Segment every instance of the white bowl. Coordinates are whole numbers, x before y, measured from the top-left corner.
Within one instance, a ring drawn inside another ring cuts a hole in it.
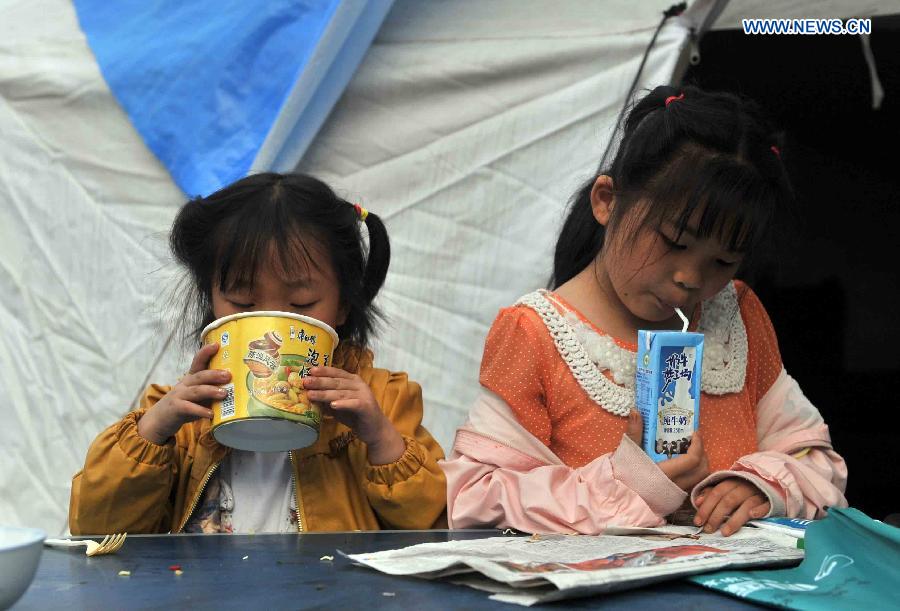
[[[11,606],[24,594],[34,577],[39,562],[46,533],[40,529],[22,527],[0,526],[0,609],[5,609]]]

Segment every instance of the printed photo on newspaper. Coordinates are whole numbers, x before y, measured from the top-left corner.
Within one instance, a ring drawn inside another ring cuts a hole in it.
[[[659,528],[614,528],[599,536],[573,535],[539,535],[512,537],[498,537],[423,544],[381,552],[347,555],[354,562],[387,574],[434,579],[439,578],[489,592],[491,599],[528,606],[539,603],[632,588],[658,581],[727,568],[795,565],[803,559],[803,550],[797,548],[795,538],[776,532],[748,527],[729,537],[713,534],[699,534],[694,527],[671,526]]]

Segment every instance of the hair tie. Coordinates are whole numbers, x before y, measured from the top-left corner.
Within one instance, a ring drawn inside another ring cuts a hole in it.
[[[776,156],[776,157],[780,159],[781,158],[781,154],[780,150],[777,146],[773,145],[769,148]]]
[[[358,204],[354,204],[354,208],[361,222],[365,222],[368,215],[368,210],[360,205]]]
[[[677,96],[670,96],[666,98],[665,102],[665,106],[668,107],[669,104],[674,101],[682,100],[684,97],[684,93],[682,93]]]

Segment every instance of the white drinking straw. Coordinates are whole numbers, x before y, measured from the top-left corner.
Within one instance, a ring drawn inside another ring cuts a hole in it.
[[[688,328],[689,324],[689,320],[680,309],[676,307],[675,311],[682,320],[683,324],[682,332],[686,332]]]

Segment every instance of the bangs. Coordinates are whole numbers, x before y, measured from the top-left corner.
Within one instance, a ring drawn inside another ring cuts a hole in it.
[[[241,289],[253,290],[255,277],[261,266],[267,266],[282,279],[289,282],[308,276],[311,267],[318,267],[317,259],[326,251],[323,244],[301,228],[300,223],[286,211],[286,207],[277,201],[268,201],[256,207],[246,206],[240,214],[234,215],[221,224],[212,239],[216,259],[219,264],[214,273],[213,282],[223,292]]]
[[[731,155],[716,155],[704,149],[692,147],[678,153],[665,170],[654,178],[641,197],[649,202],[666,202],[672,205],[648,205],[642,225],[658,229],[670,222],[675,228],[678,240],[687,228],[696,232],[697,239],[714,239],[726,250],[736,253],[749,253],[766,233],[774,214],[778,193],[752,166]],[[691,226],[689,222],[699,214],[696,226]]]

